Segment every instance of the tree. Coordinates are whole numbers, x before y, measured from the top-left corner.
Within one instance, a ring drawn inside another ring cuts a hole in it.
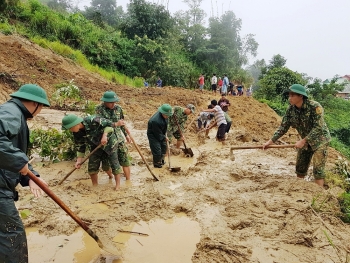
[[[219,18],[215,17],[211,17],[209,20],[208,34],[209,38],[205,47],[197,51],[196,56],[197,56],[196,60],[197,64],[203,67],[210,65],[211,70],[213,67],[223,74],[228,72],[234,69],[238,69],[247,63],[247,57],[250,55],[256,56],[257,44],[251,34],[242,40],[240,36],[241,24],[241,19],[238,19],[232,11],[228,11]]]
[[[85,7],[84,16],[88,19],[92,20],[98,25],[102,26],[103,23],[107,23],[109,25],[114,26],[118,25],[118,21],[119,23],[122,16],[123,17],[124,13],[122,8],[121,6],[117,6],[116,0],[91,0],[91,6],[89,7]]]
[[[281,97],[283,92],[287,89],[294,84],[298,84],[305,85],[306,81],[302,77],[302,75],[291,70],[285,67],[277,67],[268,71],[264,77],[259,81],[259,89],[256,91],[254,96],[258,98],[262,98],[273,101]]]
[[[344,88],[345,83],[341,84],[339,84],[336,82],[338,78],[336,77],[332,79],[330,83],[326,84],[327,83],[322,83],[322,80],[318,78],[315,79],[313,83],[308,85],[307,88],[312,98],[318,101],[324,101],[328,97],[330,96],[334,98],[338,91],[342,91]]]
[[[48,7],[50,7],[52,9],[60,12],[65,11],[69,11],[73,6],[70,0],[49,0],[47,3]]]
[[[279,68],[284,67],[287,61],[284,57],[279,54],[275,55],[274,55],[267,66],[262,68],[261,70],[261,74],[259,78],[262,79],[268,71],[273,69],[275,68]]]
[[[167,10],[162,6],[146,2],[145,0],[130,0],[130,4],[128,5],[128,9],[127,14],[120,26],[121,31],[130,39],[134,39],[135,36],[143,37],[146,36],[152,40],[160,40],[168,36],[168,32],[172,29],[174,25],[174,21]]]

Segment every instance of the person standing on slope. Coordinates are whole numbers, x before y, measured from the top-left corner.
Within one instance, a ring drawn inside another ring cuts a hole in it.
[[[324,111],[322,107],[318,102],[309,100],[305,87],[299,84],[294,84],[288,89],[290,106],[288,108],[280,126],[275,132],[271,139],[266,142],[263,146],[263,149],[274,143],[292,127],[297,130],[302,139],[295,143],[295,148],[298,149],[296,165],[296,173],[298,178],[304,178],[307,174],[308,169],[312,158],[313,158],[313,174],[315,179],[315,183],[323,187],[324,185],[325,172],[324,170],[328,152],[328,146],[331,139],[329,131],[324,119]]]

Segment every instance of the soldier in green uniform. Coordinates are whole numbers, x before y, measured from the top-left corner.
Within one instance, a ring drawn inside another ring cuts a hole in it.
[[[155,168],[161,168],[165,163],[164,159],[166,152],[167,147],[167,143],[166,143],[168,139],[166,135],[168,124],[168,118],[173,114],[171,106],[168,104],[164,104],[159,107],[157,112],[152,116],[148,122],[147,135],[149,143],[153,157],[153,164]]]
[[[112,91],[106,91],[101,99],[103,103],[97,106],[95,112],[96,110],[96,115],[100,116],[107,119],[114,121],[112,122],[117,122],[124,119],[123,109],[115,103],[119,101],[119,99],[116,93]],[[122,167],[126,180],[130,180],[130,176],[131,172],[130,169],[130,165],[131,165],[128,153],[128,149],[125,142],[124,138],[122,134],[123,133],[128,143],[131,143],[131,140],[128,134],[128,131],[125,126],[117,126],[114,130],[118,138],[122,138],[118,146],[118,159],[119,163]],[[106,158],[102,162],[102,169],[108,174],[109,178],[112,178],[112,174],[109,163],[108,163]]]
[[[0,106],[0,199],[0,262],[13,263],[28,263],[28,256],[27,241],[24,227],[14,202],[18,200],[18,194],[15,188],[19,183],[23,186],[28,186],[36,198],[42,195],[41,189],[31,180],[26,176],[30,169],[38,178],[39,175],[28,162],[27,152],[29,141],[29,131],[27,121],[39,114],[43,106],[50,106],[46,93],[41,87],[33,84],[25,84],[17,91],[10,95],[12,98]]]
[[[100,148],[89,157],[88,170],[93,186],[98,185],[98,173],[101,161],[105,159],[109,162],[113,174],[115,178],[116,184],[115,190],[120,189],[120,175],[122,170],[118,161],[118,146],[122,138],[118,138],[117,134],[113,132],[115,127],[124,125],[124,121],[122,120],[115,122],[96,116],[86,116],[84,119],[73,114],[68,114],[62,120],[62,129],[66,129],[73,132],[74,140],[77,151],[77,160],[74,166],[79,169],[81,167],[81,163],[86,151],[86,147],[89,146],[92,152],[100,143],[104,146]]]
[[[185,128],[184,126],[188,118],[188,115],[195,112],[195,107],[193,104],[189,104],[184,108],[178,106],[174,106],[173,111],[174,112],[173,116],[168,119],[168,124],[167,135],[170,142],[173,136],[177,139],[176,148],[180,148],[181,144],[182,143],[184,139],[181,135],[178,126],[176,122],[176,119],[180,127],[182,134],[184,133]]]
[[[328,145],[331,139],[329,131],[323,116],[324,112],[322,107],[318,102],[309,100],[304,86],[298,84],[294,84],[288,89],[290,106],[288,108],[280,126],[275,132],[272,138],[264,144],[263,148],[268,148],[268,146],[274,143],[292,127],[297,130],[302,139],[296,142],[295,146],[298,150],[296,165],[296,173],[298,178],[304,178],[306,174],[313,157],[313,174],[315,178],[315,183],[323,187],[325,175],[324,169],[328,153],[327,151]]]

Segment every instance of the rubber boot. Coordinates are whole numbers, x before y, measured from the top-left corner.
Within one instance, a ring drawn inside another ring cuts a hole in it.
[[[153,164],[155,168],[162,168],[162,156],[153,156]]]

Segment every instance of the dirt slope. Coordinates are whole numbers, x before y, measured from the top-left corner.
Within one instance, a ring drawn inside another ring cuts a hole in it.
[[[74,162],[51,164],[37,161],[34,165],[59,197],[111,246],[116,246],[112,241],[118,234],[118,229],[125,228],[134,223],[147,222],[151,220],[172,218],[179,213],[183,213],[192,220],[198,222],[200,229],[200,239],[189,262],[346,262],[349,250],[350,228],[334,216],[334,211],[339,211],[336,199],[338,189],[323,190],[313,183],[296,179],[294,175],[295,151],[288,149],[235,151],[235,161],[230,159],[230,145],[261,144],[268,139],[280,122],[280,118],[267,106],[249,97],[230,97],[231,105],[229,113],[233,120],[233,125],[227,142],[224,146],[214,141],[215,131],[211,132],[209,140],[195,133],[194,124],[186,131],[187,146],[192,148],[195,154],[194,158],[187,158],[180,154],[172,157],[172,166],[181,166],[181,173],[171,174],[166,167],[154,171],[161,181],[154,182],[134,147],[129,146],[133,160],[131,183],[123,181],[121,191],[112,191],[112,183],[101,172],[99,188],[91,188],[85,168],[76,172],[60,187],[55,185],[71,168]],[[18,83],[37,83],[51,95],[54,91],[54,85],[73,80],[82,89],[87,99],[98,102],[103,92],[109,90],[115,91],[121,98],[121,105],[125,111],[127,123],[147,159],[151,157],[145,132],[147,121],[162,103],[183,106],[191,102],[199,108],[206,108],[212,98],[219,99],[218,95],[171,87],[160,88],[133,88],[109,82],[94,73],[88,72],[74,63],[34,44],[18,36],[7,36],[0,34],[0,102],[7,101],[9,94],[18,88]],[[26,227],[34,227],[47,236],[71,235],[78,227],[50,198],[32,199],[27,189],[20,188],[21,201],[17,203],[19,210],[30,209],[31,215],[23,220]],[[33,121],[36,125],[59,127],[64,112],[47,109]],[[123,254],[122,261],[108,257],[102,252],[88,260],[75,262],[141,262],[129,259]],[[62,262],[57,253],[48,259],[35,259],[35,247],[30,243],[30,262]],[[295,131],[291,131],[280,140],[285,143],[295,142],[298,138]],[[328,165],[332,166],[339,154],[331,150]],[[321,205],[326,212],[317,214],[310,204],[315,202],[315,209]],[[176,259],[168,259],[167,262],[186,262]],[[143,262],[163,262],[158,260],[148,261],[144,258]],[[123,246],[116,245],[119,250],[123,253]],[[159,249],[158,254],[166,253]]]

